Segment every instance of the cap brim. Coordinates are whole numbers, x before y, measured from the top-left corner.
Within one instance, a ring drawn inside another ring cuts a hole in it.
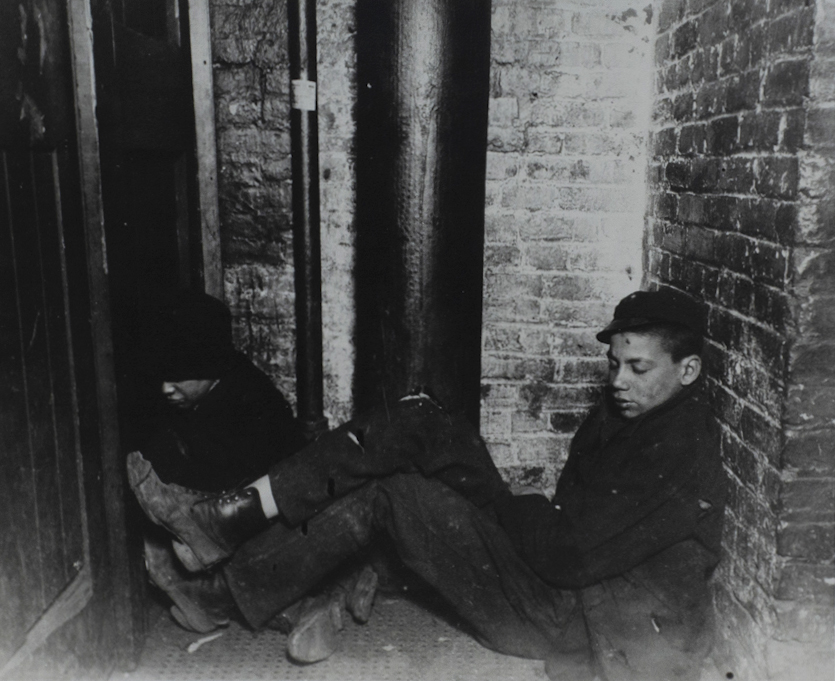
[[[655,321],[648,318],[630,318],[626,319],[615,319],[601,331],[596,334],[597,340],[603,343],[609,343],[613,334],[619,332],[653,324]]]

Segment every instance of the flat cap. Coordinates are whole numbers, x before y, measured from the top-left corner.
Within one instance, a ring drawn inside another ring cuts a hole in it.
[[[655,291],[636,291],[623,298],[616,307],[613,320],[595,336],[600,342],[609,343],[612,335],[618,332],[635,329],[659,322],[677,324],[687,328],[700,335],[704,335],[705,329],[704,314],[698,302],[686,293],[670,288],[665,288]]]

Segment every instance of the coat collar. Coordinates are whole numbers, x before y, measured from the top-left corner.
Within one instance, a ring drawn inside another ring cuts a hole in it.
[[[617,414],[608,394],[604,396],[604,411],[605,415],[602,430],[606,441],[615,436],[626,438],[630,437],[643,424],[648,421],[653,421],[676,408],[686,401],[697,398],[702,393],[702,379],[700,378],[694,383],[683,388],[673,396],[661,404],[633,419],[626,419]]]

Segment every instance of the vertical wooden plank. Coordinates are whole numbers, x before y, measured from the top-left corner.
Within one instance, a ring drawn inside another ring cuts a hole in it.
[[[39,250],[41,257],[41,279],[43,283],[44,317],[50,367],[52,420],[54,436],[54,457],[49,463],[58,484],[58,499],[43,501],[55,505],[60,525],[60,536],[64,551],[63,575],[65,580],[74,576],[83,562],[82,517],[76,460],[79,455],[76,433],[76,413],[72,375],[72,350],[68,327],[67,297],[61,226],[61,189],[55,152],[35,153],[33,168],[33,184],[37,193],[36,202],[39,207]]]
[[[30,472],[30,458],[25,375],[21,348],[23,344],[20,323],[17,275],[18,265],[13,239],[12,181],[9,172],[9,153],[2,152],[0,196],[0,298],[0,425],[0,471],[0,508],[8,528],[0,534],[0,545],[2,549],[0,577],[0,596],[4,605],[0,610],[0,621],[4,635],[0,641],[0,652],[5,656],[14,650],[20,638],[34,621],[44,605],[38,539],[36,530],[37,516]]]
[[[132,584],[127,535],[125,508],[126,480],[124,457],[120,450],[116,382],[111,331],[111,317],[105,243],[99,141],[96,114],[96,92],[91,8],[88,0],[67,0],[69,33],[72,50],[73,93],[76,110],[76,135],[79,152],[79,166],[90,299],[91,324],[96,378],[96,400],[102,458],[103,494],[107,527],[112,588],[113,638],[119,648],[113,655],[123,664],[129,664],[138,655],[142,633],[132,605]]]
[[[58,443],[58,426],[55,407],[59,397],[55,392],[55,372],[60,368],[53,353],[53,342],[60,339],[53,337],[51,320],[53,312],[46,296],[51,281],[55,281],[59,271],[46,265],[43,233],[50,230],[49,223],[54,221],[54,205],[57,188],[48,174],[45,183],[39,187],[35,169],[44,152],[30,152],[28,171],[32,187],[33,223],[31,241],[33,249],[31,255],[32,280],[37,284],[31,295],[39,316],[32,334],[39,334],[35,342],[30,341],[33,358],[37,365],[37,385],[30,382],[31,415],[33,419],[32,428],[41,432],[41,440],[35,451],[35,492],[39,511],[43,552],[45,593],[49,604],[56,598],[68,581],[68,565],[71,561],[64,549],[64,536],[65,526],[62,511],[62,482],[58,474],[56,463],[61,454]]]
[[[11,189],[12,237],[16,261],[17,291],[21,329],[21,353],[24,365],[24,376],[27,406],[30,481],[35,503],[35,523],[31,530],[37,538],[44,604],[50,603],[60,592],[66,582],[61,567],[64,562],[63,545],[60,535],[60,519],[57,514],[58,482],[54,472],[55,443],[48,347],[39,237],[40,215],[32,170],[33,152],[22,152],[10,156],[8,165]]]
[[[217,159],[211,45],[210,21],[208,0],[189,0],[189,17],[193,96],[196,133],[196,151],[198,170],[199,213],[201,217],[201,227],[204,288],[208,294],[223,299],[223,273],[220,248],[217,178]]]
[[[21,623],[27,610],[35,608],[37,595],[29,588],[20,588],[33,575],[27,575],[24,570],[25,557],[18,549],[17,532],[19,513],[26,513],[27,499],[16,496],[14,492],[19,486],[18,479],[22,469],[19,463],[21,439],[25,434],[19,424],[25,421],[17,417],[22,401],[22,379],[20,375],[19,346],[13,253],[10,237],[11,214],[8,199],[8,186],[6,170],[6,152],[0,150],[0,406],[0,450],[3,454],[0,458],[0,513],[6,520],[6,531],[0,533],[0,598],[4,606],[0,611],[0,627],[6,634],[0,641],[0,657],[6,657],[17,645],[24,630]]]

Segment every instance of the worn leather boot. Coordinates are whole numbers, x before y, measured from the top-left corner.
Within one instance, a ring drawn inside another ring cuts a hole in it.
[[[326,659],[339,648],[339,633],[343,628],[342,612],[344,607],[344,591],[338,590],[328,594],[304,600],[301,605],[297,620],[287,640],[287,655],[294,661],[301,663],[312,663]]]
[[[145,537],[145,562],[151,582],[165,593],[174,603],[171,607],[172,616],[182,628],[199,633],[207,633],[220,627],[228,625],[230,618],[237,610],[229,590],[221,573],[194,576],[183,573],[176,561],[169,545],[154,538]]]
[[[196,492],[176,485],[163,483],[155,473],[150,463],[138,451],[128,454],[127,467],[129,483],[141,507],[150,520],[170,531],[191,550],[196,563],[207,569],[231,555],[237,546],[269,526],[269,521],[263,513],[258,492],[252,487],[194,500]]]
[[[363,624],[367,622],[371,613],[375,597],[378,584],[378,575],[370,565],[366,565],[359,573],[354,583],[347,596],[346,607],[356,621]]]

